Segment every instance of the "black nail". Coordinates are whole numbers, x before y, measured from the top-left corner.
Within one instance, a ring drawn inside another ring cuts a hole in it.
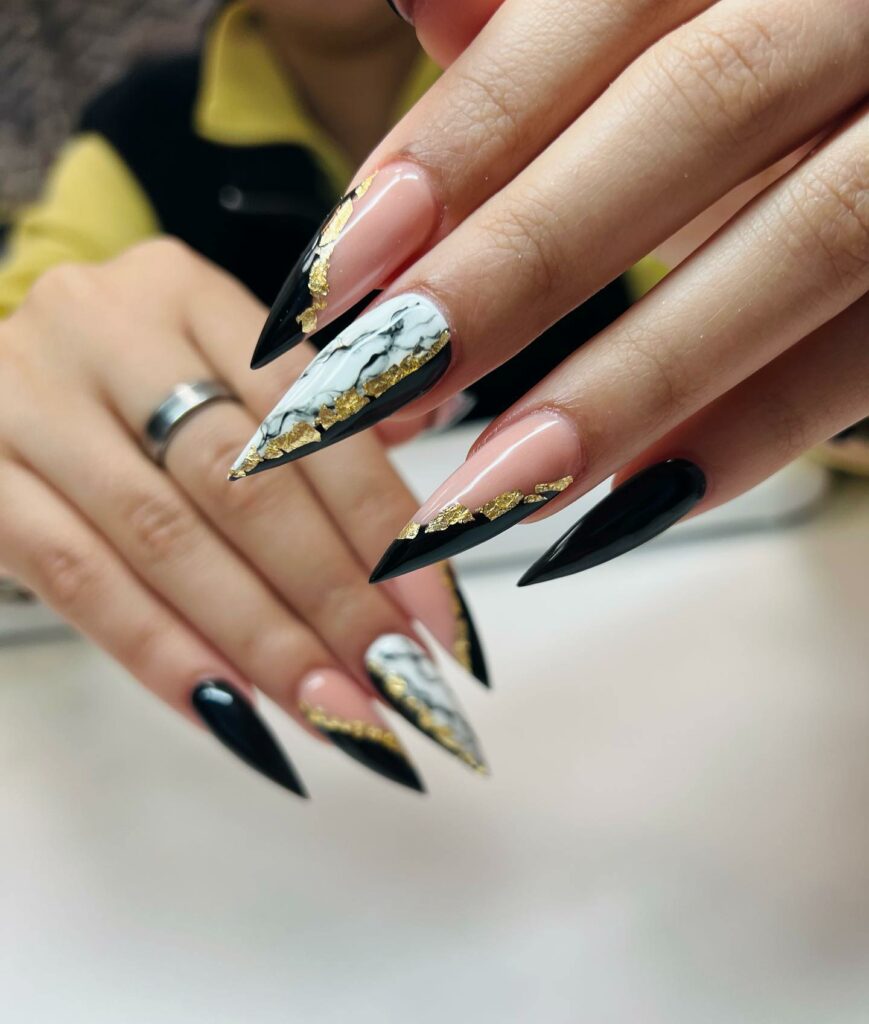
[[[697,466],[687,460],[673,459],[647,467],[626,481],[589,511],[525,572],[517,585],[526,586],[567,576],[604,563],[645,543],[672,526],[702,500],[706,490],[706,477]]]
[[[453,654],[457,661],[484,686],[491,688],[490,678],[483,648],[479,638],[471,612],[460,588],[453,570],[448,562],[442,565],[445,581],[453,596],[456,625],[456,635],[453,646]]]
[[[301,709],[307,720],[338,748],[362,765],[389,780],[421,793],[426,793],[425,787],[394,733],[384,727],[374,725],[368,722],[347,721],[330,713],[323,708],[302,704]]]
[[[495,537],[527,518],[555,498],[572,483],[572,476],[547,484],[539,484],[532,494],[524,495],[518,491],[499,495],[480,509],[472,510],[461,505],[452,506],[444,511],[430,524],[410,522],[387,549],[370,576],[370,583],[379,583],[455,556]]]
[[[198,685],[191,697],[192,705],[216,738],[245,763],[278,784],[306,799],[308,794],[293,768],[270,732],[249,701],[238,691],[224,681],[210,680]]]
[[[354,190],[342,197],[324,221],[288,276],[272,306],[255,348],[251,362],[251,369],[259,369],[294,347],[308,336],[321,328],[328,305],[328,276],[332,252],[353,212],[355,203],[367,190],[374,178],[369,178]]]

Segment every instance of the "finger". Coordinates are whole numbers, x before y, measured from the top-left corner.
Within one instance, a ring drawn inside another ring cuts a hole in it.
[[[373,561],[393,532],[394,517],[410,513],[417,503],[374,438],[364,438],[335,460],[314,460],[304,473],[282,474],[287,480],[258,487],[259,480],[235,487],[226,487],[227,453],[246,436],[237,411],[223,407],[203,414],[187,426],[169,451],[169,467],[205,512],[262,570],[279,592],[316,628],[346,665],[362,667],[362,653],[377,635],[408,631],[407,615],[423,624],[464,668],[488,686],[488,670],[469,607],[450,572],[438,570],[380,594],[372,593],[367,580]],[[262,308],[242,287],[205,267],[184,315],[187,329],[222,379],[229,381],[252,410],[264,414],[292,374],[300,372],[309,353],[300,349],[260,374],[250,374],[240,357],[239,340],[256,327]],[[138,407],[131,424],[147,415],[149,401],[142,399],[142,376],[121,404]],[[293,509],[295,528],[276,533],[273,523],[283,521],[287,509]],[[116,387],[130,391],[126,374]],[[449,414],[454,415],[458,404],[450,403]],[[467,399],[458,403],[467,410]]]
[[[441,67],[445,67],[461,53],[477,35],[503,0],[401,0],[386,0],[399,15],[414,26],[418,37],[424,48]]]
[[[867,183],[869,176],[869,117],[864,114],[750,206],[721,233],[614,324],[573,355],[498,420],[481,438],[467,462],[430,497],[385,555],[374,576],[382,580],[470,547],[540,510],[576,481],[568,493],[571,500],[610,475],[639,451],[752,374],[858,299],[869,285],[869,232],[867,228]]]
[[[616,478],[614,490],[585,515],[528,569],[519,586],[554,580],[599,565],[652,539],[688,514],[700,514],[747,491],[798,456],[869,413],[869,297],[864,297],[839,316],[700,412],[635,459]]]
[[[252,365],[260,368],[382,286],[437,239],[445,235],[504,186],[602,93],[626,66],[654,40],[709,4],[712,0],[627,0],[603,5],[596,0],[507,0],[464,54],[375,150],[354,180],[354,188],[339,203],[297,263],[280,292],[256,348]],[[427,4],[418,9],[420,28],[450,25],[457,18],[475,20],[475,13],[489,8],[463,3]],[[628,146],[636,147],[636,130],[630,129]]]
[[[135,577],[102,538],[49,486],[19,466],[7,461],[0,462],[0,549],[4,563],[42,599],[124,666],[133,676],[182,715],[207,726],[235,754],[270,779],[302,796],[307,795],[296,773],[253,707],[251,689],[237,671]]]

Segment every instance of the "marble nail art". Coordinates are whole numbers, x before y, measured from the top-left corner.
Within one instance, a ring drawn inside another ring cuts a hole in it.
[[[384,698],[410,722],[472,768],[483,774],[489,773],[478,741],[453,693],[424,649],[409,637],[399,634],[387,634],[374,641],[365,654],[366,667],[373,683]]]
[[[371,426],[429,390],[446,370],[450,360],[450,332],[442,313],[427,297],[417,294],[404,294],[388,300],[364,315],[326,346],[315,358],[269,414],[233,466],[228,478],[238,479],[310,454]]]

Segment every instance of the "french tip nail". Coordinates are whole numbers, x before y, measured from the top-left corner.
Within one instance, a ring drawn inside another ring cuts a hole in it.
[[[210,680],[197,685],[191,696],[191,703],[202,720],[216,738],[243,762],[269,779],[303,799],[309,799],[308,791],[262,719],[248,700],[230,684],[219,680]]]

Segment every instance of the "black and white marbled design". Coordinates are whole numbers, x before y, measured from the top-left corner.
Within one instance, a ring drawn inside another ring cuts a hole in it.
[[[410,356],[423,356],[437,349],[449,327],[439,309],[425,296],[410,293],[394,297],[360,318],[331,342],[319,353],[266,418],[232,468],[235,473],[242,469],[251,450],[262,453],[271,442],[304,423],[321,434],[322,440],[301,447],[284,458],[266,461],[253,471],[296,458],[372,425],[397,408],[396,399],[403,405],[427,391],[446,369],[449,361],[449,343],[401,382],[377,397],[371,397],[358,413],[326,428],[318,425],[321,409],[335,409],[338,400],[354,390],[363,396],[365,386]]]
[[[376,639],[367,650],[365,660],[370,677],[383,697],[409,721],[467,763],[481,771],[486,771],[484,756],[478,741],[455,696],[424,649],[412,639],[402,634],[386,634]],[[423,728],[418,717],[408,702],[409,698],[411,703],[420,702],[428,711],[434,728]],[[389,684],[390,679],[400,680],[406,685],[402,694],[393,693]]]

